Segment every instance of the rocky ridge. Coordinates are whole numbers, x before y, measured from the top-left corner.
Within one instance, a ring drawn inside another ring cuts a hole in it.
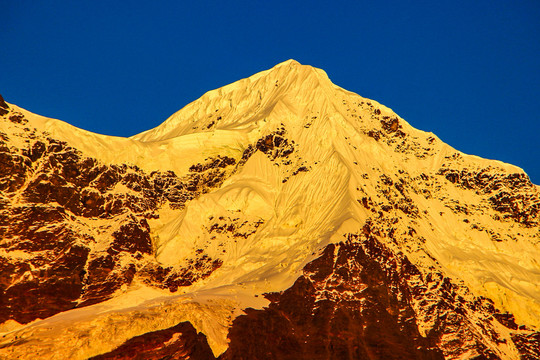
[[[189,266],[183,268],[165,267],[156,262],[148,220],[160,217],[157,210],[163,206],[181,210],[187,202],[218,186],[236,169],[237,162],[234,158],[220,157],[209,159],[205,164],[194,164],[186,176],[179,177],[171,171],[146,173],[135,165],[104,165],[94,158],[88,157],[66,143],[55,139],[31,126],[21,112],[10,112],[6,105],[3,122],[9,122],[9,134],[0,132],[0,186],[2,207],[0,213],[1,256],[0,281],[0,321],[13,320],[22,323],[51,316],[59,312],[104,301],[136,280],[173,291],[208,275],[221,265],[220,260],[210,258],[201,251],[195,254]],[[11,143],[23,144],[20,148]]]

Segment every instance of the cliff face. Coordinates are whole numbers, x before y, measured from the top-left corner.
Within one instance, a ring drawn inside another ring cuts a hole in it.
[[[274,68],[213,91],[185,107],[156,128],[127,139],[96,135],[0,101],[0,328],[0,358],[70,358],[129,359],[133,358],[310,359],[540,359],[540,266],[539,190],[521,169],[511,165],[466,155],[441,142],[435,135],[416,130],[388,108],[333,85],[323,71],[290,60]]]
[[[222,264],[219,259],[212,259],[200,252],[188,266],[175,268],[161,266],[155,259],[148,220],[158,217],[157,212],[164,205],[178,210],[184,208],[186,202],[220,185],[230,172],[235,171],[236,159],[219,157],[205,164],[194,164],[191,172],[180,178],[171,171],[147,173],[132,164],[104,165],[94,158],[86,156],[65,142],[54,139],[48,134],[28,128],[28,121],[21,112],[12,112],[3,120],[12,122],[10,136],[3,132],[0,141],[0,183],[2,207],[0,211],[2,246],[0,289],[0,321],[11,319],[24,324],[39,318],[45,318],[65,310],[97,303],[111,298],[114,293],[130,285],[135,278],[145,283],[174,291],[207,276]]]

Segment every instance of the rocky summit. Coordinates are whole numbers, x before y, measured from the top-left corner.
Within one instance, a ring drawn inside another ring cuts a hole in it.
[[[289,60],[270,69],[209,92],[177,112],[157,127],[127,139],[96,134],[30,112],[0,99],[0,359],[498,359],[540,359],[540,188],[517,166],[464,154],[441,141],[436,135],[415,129],[387,107],[334,85],[324,71]]]

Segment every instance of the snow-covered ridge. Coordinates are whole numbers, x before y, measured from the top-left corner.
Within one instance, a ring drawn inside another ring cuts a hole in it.
[[[183,149],[189,149],[193,158],[206,156],[227,150],[237,154],[241,152],[243,143],[254,140],[272,131],[284,121],[295,122],[292,127],[301,130],[300,124],[310,123],[305,120],[317,113],[334,113],[339,117],[347,117],[348,110],[342,101],[351,97],[358,102],[363,100],[386,114],[396,115],[392,110],[377,102],[360,96],[334,85],[323,70],[299,63],[291,59],[277,65],[270,69],[217,89],[210,91],[172,115],[159,126],[128,138],[98,134],[78,128],[60,120],[43,117],[12,104],[11,107],[22,113],[39,129],[50,133],[56,138],[69,143],[90,156],[98,158],[107,163],[132,163],[145,169],[165,169],[184,172],[186,165],[181,160],[168,154]],[[407,133],[411,132],[415,135],[424,135],[424,132],[413,128],[403,119],[399,118]],[[513,171],[523,171],[516,166],[500,162],[498,165]],[[369,119],[363,118],[363,128],[370,128],[373,124]],[[485,159],[475,157],[479,162]],[[435,138],[435,134],[427,133]]]
[[[267,124],[261,124],[265,119],[280,103],[293,108],[289,110],[302,110],[315,99],[325,93],[327,89],[333,86],[325,72],[310,66],[302,65],[293,60],[288,60],[270,69],[215,90],[210,91],[174,114],[162,124],[155,128],[131,137],[143,141],[154,141],[172,138],[190,133],[218,129],[231,129],[250,132]]]

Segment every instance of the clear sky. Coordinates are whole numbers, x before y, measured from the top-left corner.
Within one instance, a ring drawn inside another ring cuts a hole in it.
[[[61,119],[81,128],[109,135],[128,136],[155,127],[176,111],[208,91],[269,68],[290,58],[324,69],[335,84],[388,106],[415,127],[435,133],[444,141],[464,152],[511,163],[524,168],[535,184],[540,184],[540,4],[539,0],[411,1],[152,1],[26,1],[0,0],[0,92],[6,100],[38,114]]]

